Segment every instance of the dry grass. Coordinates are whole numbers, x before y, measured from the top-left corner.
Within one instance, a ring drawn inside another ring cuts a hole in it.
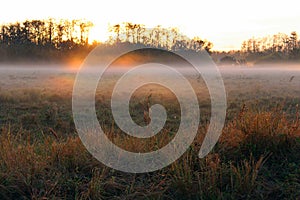
[[[0,145],[1,174],[0,181],[1,199],[20,198],[40,199],[45,198],[107,199],[112,197],[119,198],[139,199],[143,198],[156,199],[179,199],[183,198],[198,199],[233,198],[259,198],[261,186],[266,183],[261,182],[260,176],[266,177],[259,171],[266,166],[278,165],[278,163],[267,163],[273,155],[266,159],[262,155],[257,159],[253,156],[246,157],[243,153],[247,147],[249,152],[253,150],[251,146],[244,146],[244,142],[260,142],[266,135],[261,132],[253,132],[260,129],[270,130],[265,117],[274,124],[274,119],[268,113],[256,114],[245,110],[244,116],[257,120],[246,121],[242,116],[235,129],[244,135],[239,137],[238,142],[232,142],[232,138],[223,138],[213,153],[202,159],[197,159],[197,143],[202,141],[196,141],[192,148],[177,161],[168,167],[153,173],[136,175],[118,172],[103,166],[92,158],[81,143],[78,137],[67,137],[63,139],[58,139],[52,136],[47,136],[42,139],[34,140],[28,135],[25,141],[22,132],[12,134],[9,127],[1,129]],[[286,123],[285,118],[276,121],[277,126],[275,130],[287,136],[278,138],[275,143],[265,139],[264,146],[271,146],[278,145],[282,142],[292,141],[294,132],[289,131],[298,122]],[[297,197],[296,184],[287,189],[292,193],[283,194],[287,197]],[[290,146],[281,146],[281,148],[289,148],[293,154],[297,154],[298,143],[289,143]],[[128,148],[134,145],[120,137],[115,139],[122,140]],[[231,134],[237,131],[230,131],[233,125],[229,123],[225,129]],[[270,131],[266,133],[274,136],[275,131]],[[233,154],[241,156],[231,160]],[[228,152],[223,152],[224,148]],[[284,153],[286,149],[281,149]],[[251,132],[251,141],[249,138]],[[272,144],[266,144],[267,141]],[[238,155],[236,151],[240,151]]]
[[[253,102],[239,108],[240,102],[232,103],[222,136],[213,151],[203,160],[197,157],[208,123],[201,124],[196,138],[189,150],[180,158],[170,166],[152,173],[138,174],[129,174],[113,170],[104,166],[92,157],[87,151],[76,134],[72,120],[71,113],[70,96],[36,90],[16,91],[1,91],[0,98],[0,120],[1,124],[0,145],[0,199],[280,199],[300,199],[300,170],[300,142],[299,113],[297,103],[299,99],[292,98],[284,104],[277,106],[270,101],[261,103],[268,106],[258,109],[253,106]],[[178,108],[169,102],[165,102],[173,118],[168,119],[168,124],[157,136],[150,139],[139,141],[122,133],[113,122],[109,107],[100,98],[98,108],[101,121],[108,136],[114,143],[127,150],[144,152],[159,148],[168,143],[174,136],[177,121],[174,117]],[[149,98],[145,102],[133,101],[131,109],[137,123],[146,123],[149,112]],[[204,107],[209,107],[206,101]]]

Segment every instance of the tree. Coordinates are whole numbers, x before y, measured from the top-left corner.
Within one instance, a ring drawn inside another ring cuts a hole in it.
[[[90,22],[81,22],[80,25],[80,43],[81,45],[85,45],[88,44],[88,35],[90,28],[94,25]]]
[[[119,39],[120,35],[120,26],[121,28],[120,24],[115,24],[117,25],[113,25],[113,26],[109,28],[109,31],[114,31],[112,32],[116,33],[116,43],[119,43],[120,41],[120,37]]]
[[[298,47],[298,43],[297,45],[298,41],[298,37],[296,32],[294,30],[291,34],[290,38],[291,50],[297,49]]]

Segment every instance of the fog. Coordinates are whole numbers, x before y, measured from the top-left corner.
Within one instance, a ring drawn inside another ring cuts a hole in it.
[[[275,96],[288,96],[299,97],[300,91],[300,64],[283,64],[281,65],[265,65],[249,67],[237,66],[224,66],[218,67],[224,82],[227,95],[236,98],[245,98],[242,96],[251,94],[252,98],[259,95],[268,97]],[[74,69],[57,65],[44,65],[32,67],[28,65],[24,66],[18,65],[0,65],[0,92],[7,90],[26,89],[36,89],[60,91],[61,90],[71,92],[76,75],[78,71]],[[187,67],[175,67],[175,69],[188,78],[194,84],[204,84],[200,81],[196,81],[202,78],[193,68]],[[117,78],[130,69],[125,67],[112,67],[104,73],[105,80],[108,80],[112,77]],[[166,78],[173,78],[165,73],[161,74],[159,68],[153,69],[152,74],[159,76],[166,76]],[[208,70],[206,67],[200,70]]]

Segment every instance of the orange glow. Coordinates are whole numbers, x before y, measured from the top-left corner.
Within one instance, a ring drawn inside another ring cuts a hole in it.
[[[119,59],[114,62],[114,65],[119,66],[125,67],[130,66],[132,66],[138,59],[138,57],[136,56],[125,56],[127,57],[123,57]]]
[[[82,59],[78,58],[72,58],[72,59],[67,61],[67,65],[66,65],[68,69],[72,70],[73,71],[77,71],[80,67],[83,61]]]

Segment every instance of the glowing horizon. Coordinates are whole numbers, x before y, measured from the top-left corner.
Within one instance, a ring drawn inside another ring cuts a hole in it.
[[[53,0],[48,4],[35,0],[27,1],[8,1],[2,2],[2,7],[7,9],[1,10],[1,16],[0,23],[23,21],[27,19],[41,19],[54,18],[77,19],[85,19],[93,22],[95,26],[91,31],[90,38],[92,40],[104,41],[108,37],[107,32],[107,28],[109,24],[113,25],[118,23],[127,22],[142,24],[150,28],[159,25],[166,27],[178,27],[182,33],[191,38],[197,36],[210,41],[214,44],[213,50],[235,50],[240,48],[243,41],[253,37],[259,37],[276,34],[280,32],[289,34],[293,31],[300,33],[300,13],[298,12],[297,1],[287,0],[282,4],[257,0],[249,1],[237,1],[233,0],[225,1],[195,1],[187,0],[183,3],[179,2],[154,0],[142,4],[138,1],[134,0],[129,2],[112,0],[104,3],[99,3],[100,8],[91,0],[87,0],[83,2],[77,1],[71,1],[73,2]]]

